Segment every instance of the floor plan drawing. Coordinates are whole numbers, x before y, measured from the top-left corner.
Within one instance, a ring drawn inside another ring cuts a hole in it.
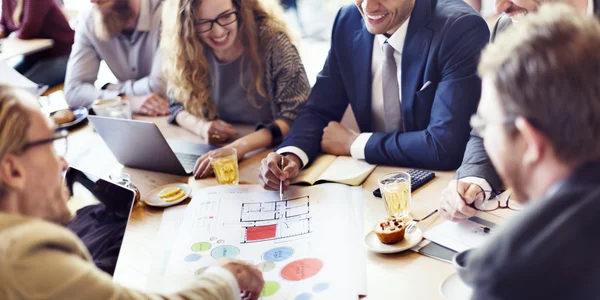
[[[307,216],[310,212],[310,200],[309,196],[308,196],[280,201],[253,203],[243,203],[241,211],[240,222],[272,221],[296,217]]]

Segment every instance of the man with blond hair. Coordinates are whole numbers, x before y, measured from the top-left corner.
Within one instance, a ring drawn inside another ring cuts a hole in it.
[[[70,107],[91,106],[95,100],[119,97],[130,102],[134,112],[147,115],[168,115],[168,103],[166,99],[166,83],[162,77],[159,48],[162,0],[89,0],[94,4],[91,13],[82,18],[75,33],[75,40],[68,64],[65,82],[65,95]],[[119,82],[105,83],[100,90],[94,84],[98,77],[98,71],[103,60]]]
[[[507,221],[504,228],[492,230],[493,237],[486,245],[458,256],[460,276],[474,289],[473,299],[600,299],[600,265],[598,229],[598,217],[600,213],[600,103],[600,23],[593,17],[583,15],[563,4],[542,6],[538,13],[525,17],[484,50],[479,67],[479,73],[482,78],[482,97],[477,113],[471,120],[472,126],[482,135],[487,153],[504,182],[514,191],[511,196],[498,206],[512,208],[515,200],[526,204],[524,211]]]
[[[242,294],[247,299],[258,299],[264,284],[260,271],[246,263],[230,260],[221,261],[196,278],[180,292],[169,296],[145,293],[123,287],[113,282],[111,277],[96,267],[82,242],[71,232],[63,227],[71,218],[66,202],[69,193],[60,174],[67,169],[67,164],[60,151],[66,151],[67,132],[56,132],[50,120],[41,113],[34,98],[23,91],[0,85],[0,279],[0,299],[8,300],[15,299],[240,299]]]

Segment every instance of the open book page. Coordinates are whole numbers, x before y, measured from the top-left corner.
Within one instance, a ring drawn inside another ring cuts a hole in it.
[[[317,157],[311,164],[309,167],[301,171],[299,175],[291,183],[306,183],[312,185],[316,182],[329,166],[336,160],[336,156],[328,154],[322,154]]]
[[[263,272],[265,287],[261,296],[271,299],[356,299],[359,294],[366,293],[364,277],[364,249],[358,246],[363,238],[362,226],[348,225],[340,227],[340,224],[349,224],[348,220],[362,216],[362,188],[336,184],[324,184],[310,187],[293,187],[286,191],[284,201],[280,200],[277,192],[266,191],[257,185],[219,186],[204,189],[196,193],[188,206],[176,239],[171,245],[172,250],[163,276],[181,279],[192,279],[220,258],[235,258],[254,264]]]
[[[364,161],[355,159],[348,156],[338,156],[333,162],[321,175],[317,181],[323,181],[341,183],[353,186],[357,186],[362,184],[375,168],[377,166],[369,164]]]

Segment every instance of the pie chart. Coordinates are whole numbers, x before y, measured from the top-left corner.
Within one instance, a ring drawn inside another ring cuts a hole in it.
[[[323,266],[323,262],[321,260],[313,258],[306,258],[308,259],[303,259],[292,262],[285,266],[281,271],[281,277],[286,280],[293,281],[299,281],[307,279],[314,276],[319,273]]]

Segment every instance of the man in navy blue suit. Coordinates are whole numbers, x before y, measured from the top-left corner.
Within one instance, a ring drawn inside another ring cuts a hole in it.
[[[334,24],[331,47],[328,57],[308,100],[297,117],[288,135],[276,153],[271,153],[262,163],[259,179],[264,188],[277,190],[281,179],[286,184],[320,152],[365,159],[368,163],[443,170],[450,170],[459,166],[470,134],[469,118],[476,110],[480,96],[481,84],[476,72],[479,55],[489,38],[488,26],[478,13],[461,0],[355,0],[356,4],[344,7],[339,11]],[[362,134],[357,134],[338,124],[350,103]],[[285,170],[279,170],[280,155],[284,156]]]

